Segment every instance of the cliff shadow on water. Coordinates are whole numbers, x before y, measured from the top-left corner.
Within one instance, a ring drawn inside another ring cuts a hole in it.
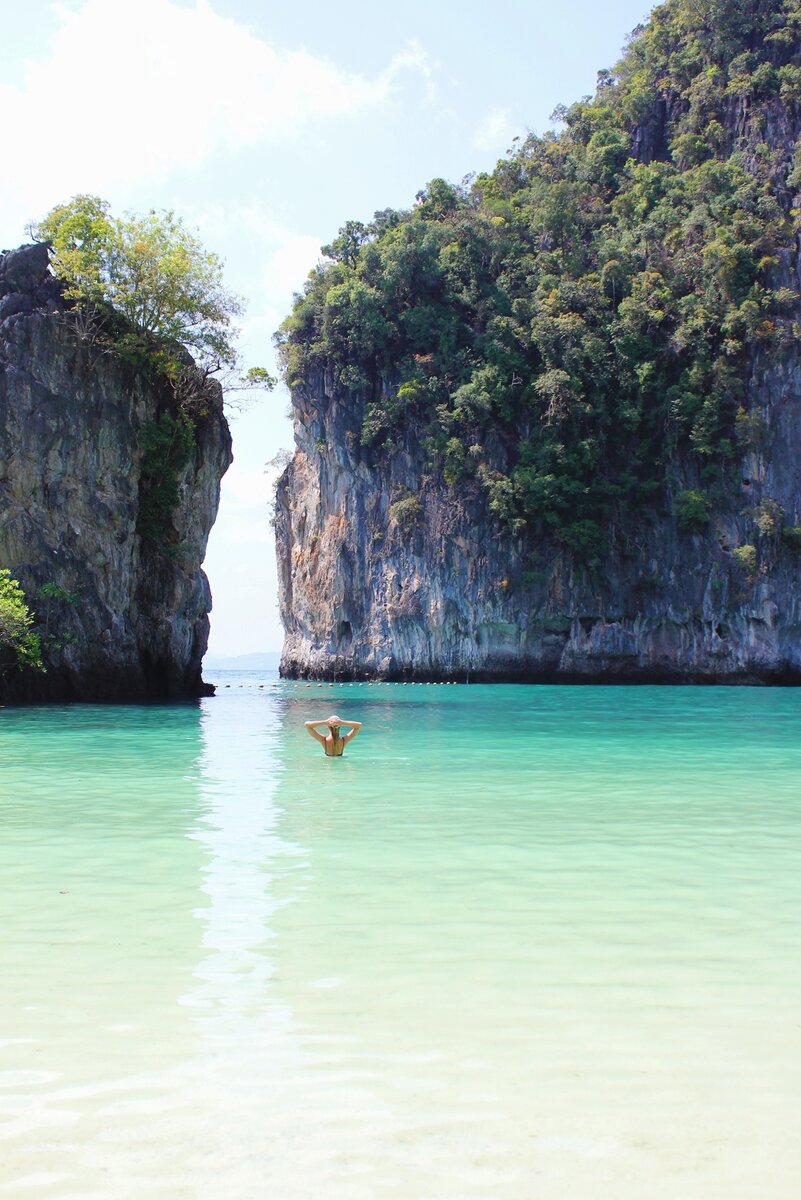
[[[0,256],[0,562],[22,586],[40,637],[45,670],[7,668],[0,675],[0,702],[188,698],[208,693],[200,672],[207,641],[212,594],[201,566],[219,502],[220,480],[231,461],[231,442],[218,383],[205,378],[186,358],[183,376],[193,382],[193,402],[189,416],[178,404],[171,379],[142,363],[129,362],[98,341],[48,270],[48,247],[37,243]]]
[[[560,132],[529,137],[493,170],[459,187],[434,179],[409,211],[376,213],[373,223],[348,222],[332,242],[278,336],[294,412],[295,455],[278,484],[276,514],[284,675],[340,678],[801,683],[801,244],[797,233],[801,198],[801,7],[793,0],[707,6],[669,0],[635,33],[615,70],[600,72],[597,95],[560,111]]]

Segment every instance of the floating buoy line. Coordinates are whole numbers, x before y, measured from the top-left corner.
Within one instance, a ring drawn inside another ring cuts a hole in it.
[[[457,681],[453,680],[434,681],[394,680],[355,681],[303,683],[299,680],[288,680],[278,679],[260,683],[215,682],[212,678],[209,682],[218,689],[227,690],[235,689],[244,690],[261,690],[282,687],[301,686],[307,690],[342,687],[407,687],[424,686],[428,687],[457,686]]]

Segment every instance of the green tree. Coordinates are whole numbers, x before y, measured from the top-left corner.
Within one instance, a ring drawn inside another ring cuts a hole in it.
[[[675,511],[678,526],[682,531],[692,534],[700,534],[705,532],[709,526],[712,510],[712,501],[708,496],[697,490],[692,489],[680,492],[676,498]]]
[[[180,484],[181,476],[195,449],[195,440],[192,422],[185,412],[179,411],[175,417],[165,413],[144,427],[142,437],[143,456],[141,470],[137,531],[145,540],[163,547],[170,544],[172,516],[180,501]]]
[[[96,196],[79,195],[51,210],[41,221],[31,226],[32,235],[51,244],[53,272],[64,281],[66,296],[80,306],[112,309],[124,317],[129,331],[118,335],[120,350],[148,350],[157,358],[159,349],[166,369],[177,369],[176,343],[187,347],[204,369],[213,371],[236,365],[232,319],[242,313],[242,301],[222,285],[222,259],[205,250],[197,236],[171,211],[112,217],[108,203]]]
[[[0,673],[11,666],[43,669],[40,637],[33,629],[34,617],[27,604],[25,594],[8,569],[0,569]]]

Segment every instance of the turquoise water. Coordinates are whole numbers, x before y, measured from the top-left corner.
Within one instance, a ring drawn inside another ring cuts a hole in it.
[[[801,690],[757,689],[308,685],[220,675],[220,694],[197,705],[12,709],[0,711],[0,908],[0,1196],[55,1200],[306,1200],[791,1200],[801,1171],[801,874]],[[301,724],[334,710],[366,725],[342,760],[327,760]]]

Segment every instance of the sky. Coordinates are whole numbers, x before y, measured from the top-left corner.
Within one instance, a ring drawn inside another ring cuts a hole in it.
[[[411,207],[418,191],[435,176],[458,181],[471,172],[491,169],[517,136],[547,130],[554,107],[593,93],[597,71],[615,63],[630,31],[651,11],[648,0],[564,0],[562,4],[517,0],[412,0],[386,5],[358,0],[57,0],[0,0],[0,104],[5,178],[0,196],[0,249],[26,241],[26,224],[77,193],[94,193],[109,201],[115,213],[172,208],[226,264],[225,283],[247,301],[239,342],[244,366],[262,365],[276,373],[272,338],[325,245],[348,218],[369,221],[377,209]],[[230,413],[236,460],[223,481],[220,514],[211,535],[205,566],[214,596],[209,653],[219,656],[280,649],[282,642],[270,508],[279,457],[293,448],[288,391],[282,386]]]

